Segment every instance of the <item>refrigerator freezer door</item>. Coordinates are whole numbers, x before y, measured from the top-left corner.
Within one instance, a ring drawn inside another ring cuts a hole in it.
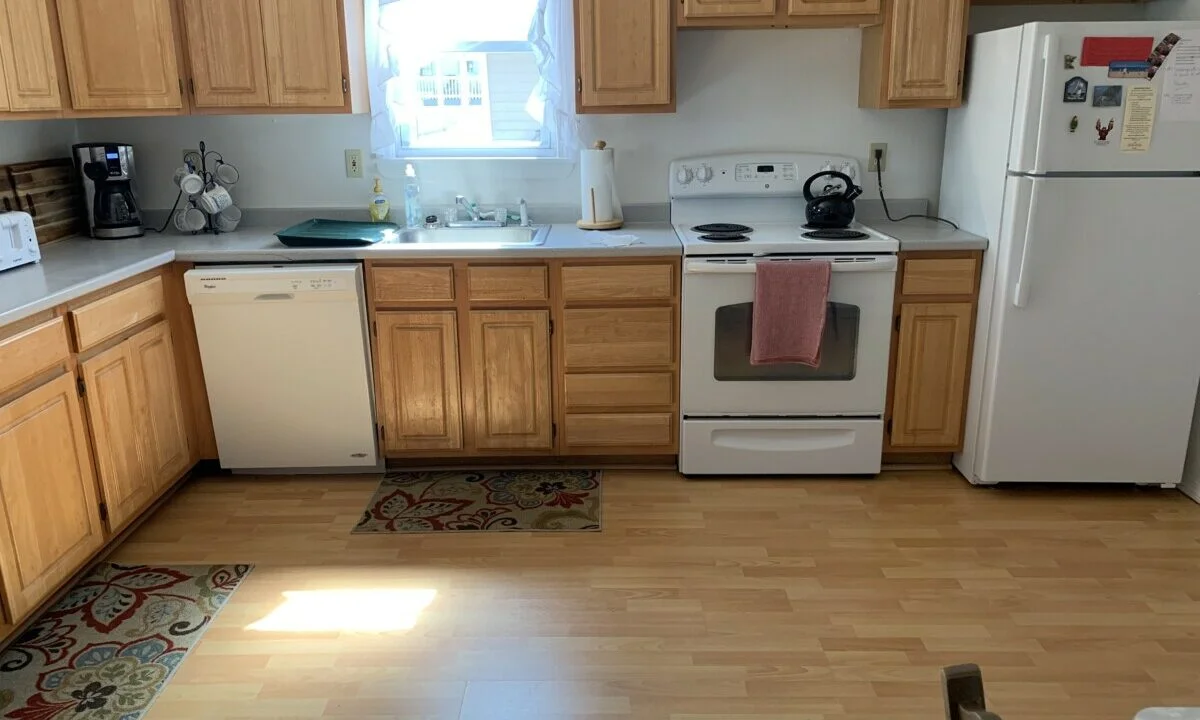
[[[1008,197],[1021,206],[1007,224],[1000,246],[1007,249],[992,298],[982,394],[971,410],[979,414],[971,466],[961,468],[975,482],[1119,482],[1173,485],[1180,482],[1200,373],[1200,291],[1195,279],[1200,263],[1200,244],[1195,237],[1200,178],[1013,178]]]
[[[1200,122],[1166,122],[1161,108],[1163,87],[1169,73],[1161,70],[1154,79],[1109,77],[1109,66],[1085,65],[1085,38],[1134,38],[1126,43],[1129,48],[1155,47],[1169,32],[1200,41],[1200,22],[1137,22],[1133,23],[1036,23],[1025,26],[1018,90],[1018,113],[1009,162],[1010,171],[1037,174],[1061,172],[1082,172],[1095,173],[1200,170]],[[1156,116],[1148,149],[1141,152],[1122,151],[1125,111],[1132,89],[1148,87],[1154,90]],[[1113,105],[1117,92],[1103,89],[1119,86],[1120,105]],[[1069,101],[1078,98],[1084,81],[1086,85],[1081,102]],[[1075,57],[1073,68],[1067,68],[1067,56]],[[1071,133],[1072,119],[1078,117],[1078,128]],[[1169,54],[1164,69],[1174,60]]]

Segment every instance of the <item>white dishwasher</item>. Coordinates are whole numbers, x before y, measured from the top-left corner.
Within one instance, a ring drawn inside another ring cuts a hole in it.
[[[357,264],[334,265],[256,266],[212,266],[193,269],[185,274],[186,291],[193,311],[221,466],[228,469],[283,469],[372,470],[379,466],[373,410],[373,393],[362,267]]]

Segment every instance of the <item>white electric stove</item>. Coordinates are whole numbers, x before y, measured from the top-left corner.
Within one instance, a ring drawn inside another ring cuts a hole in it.
[[[684,247],[681,379],[681,472],[691,475],[736,474],[873,474],[879,472],[898,240],[856,223],[833,232],[805,228],[804,184],[813,173],[832,169],[858,180],[858,161],[842,156],[780,152],[700,157],[672,162],[670,184],[672,222]],[[749,360],[756,266],[764,262],[807,262],[816,260],[831,262],[832,274],[820,368],[791,364],[752,365]],[[839,191],[841,187],[821,185],[820,191]]]

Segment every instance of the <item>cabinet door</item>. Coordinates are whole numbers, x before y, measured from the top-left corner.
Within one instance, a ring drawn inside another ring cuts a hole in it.
[[[891,446],[909,448],[925,447],[942,449],[958,447],[961,442],[963,410],[970,357],[973,305],[969,303],[907,303],[900,306],[900,325],[895,372],[891,435]]]
[[[69,577],[104,543],[94,478],[73,374],[66,374],[0,408],[0,588],[12,622],[18,622]]]
[[[180,75],[177,62],[174,26],[171,12],[172,0],[57,0],[73,108],[84,110],[125,109],[177,109],[182,107]]]
[[[967,2],[963,0],[891,0],[889,28],[891,40],[887,89],[888,100],[896,101],[935,100],[953,100],[959,97],[964,56],[967,13]]]
[[[614,108],[671,109],[674,95],[671,0],[576,0],[577,82],[577,109],[581,112]]]
[[[788,14],[792,16],[834,15],[877,14],[881,10],[880,0],[788,0]]]
[[[271,105],[293,107],[343,107],[345,103],[340,1],[336,0],[261,0],[269,94]]]
[[[164,320],[127,341],[135,372],[139,414],[139,435],[142,445],[145,472],[155,492],[170,484],[191,464],[191,458],[179,379],[169,325]]]
[[[7,95],[0,103],[12,111],[48,111],[62,109],[56,61],[52,42],[50,21],[47,0],[0,0],[0,75],[0,95]]]
[[[109,529],[114,532],[120,529],[153,499],[155,487],[142,459],[139,436],[142,428],[138,386],[139,380],[130,351],[130,344],[126,341],[80,364],[80,371],[86,387],[85,399],[103,498],[107,507]]]
[[[774,15],[776,10],[776,0],[684,0],[684,15],[688,18],[708,18],[770,16]]]
[[[452,311],[433,312],[383,312],[376,315],[376,363],[378,379],[379,417],[384,429],[383,445],[385,454],[429,450],[457,450],[463,448],[456,313]]]
[[[545,311],[472,311],[470,315],[470,334],[474,399],[475,447],[486,449],[551,449],[553,444],[550,393],[549,334],[549,313]]]
[[[183,13],[192,78],[195,106],[203,108],[236,107],[261,107],[269,104],[261,4],[259,0],[183,0]]]

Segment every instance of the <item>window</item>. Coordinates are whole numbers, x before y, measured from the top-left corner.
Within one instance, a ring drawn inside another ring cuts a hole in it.
[[[569,86],[572,58],[567,0],[367,0],[367,30],[372,49],[373,152],[382,157],[473,156],[551,157],[573,153],[574,121],[569,104],[573,99],[562,90]]]

